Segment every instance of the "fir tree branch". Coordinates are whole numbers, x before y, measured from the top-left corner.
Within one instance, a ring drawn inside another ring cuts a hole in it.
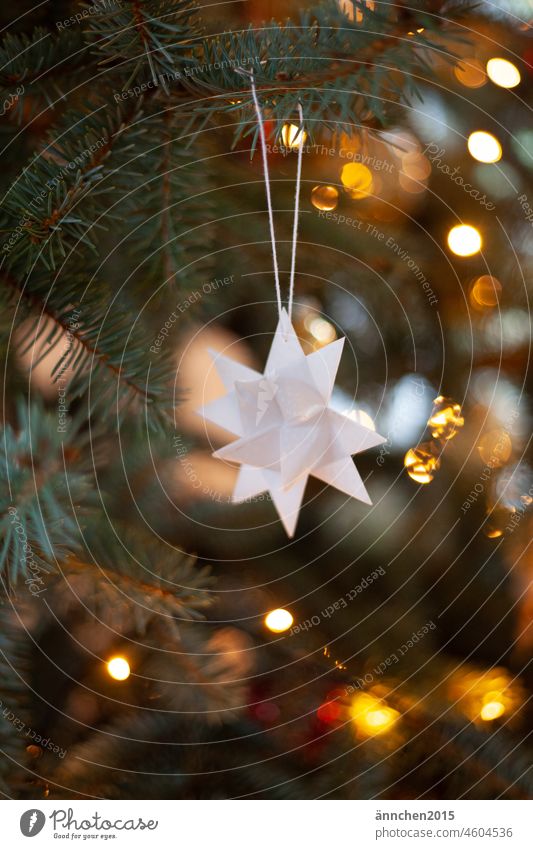
[[[45,576],[55,567],[56,559],[70,550],[76,550],[80,544],[78,519],[73,513],[73,504],[84,504],[84,510],[90,507],[92,499],[89,473],[90,455],[80,421],[72,421],[64,434],[59,430],[57,417],[44,411],[41,404],[37,402],[30,406],[20,402],[18,408],[18,431],[7,425],[2,434],[0,517],[0,579],[4,592],[9,592],[23,582],[35,597],[45,590]]]

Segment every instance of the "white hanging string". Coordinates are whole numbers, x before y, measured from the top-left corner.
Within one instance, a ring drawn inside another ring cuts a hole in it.
[[[304,143],[303,113],[301,104],[298,102],[298,108],[300,123],[297,138],[299,140],[298,147],[297,172],[295,192],[294,217],[293,226],[292,247],[290,277],[288,308],[288,312],[289,320],[291,320],[293,303],[295,268],[297,244],[299,216],[299,205],[303,149]]]
[[[258,99],[253,73],[244,69],[236,69],[240,72],[250,77],[251,92],[256,113],[262,157],[270,232],[278,311],[281,319],[282,304],[273,212],[269,174],[267,148],[261,109]],[[292,250],[290,272],[288,307],[288,316],[291,321],[293,301],[296,253],[298,233],[299,205],[304,138],[303,113],[300,102],[298,106],[300,124],[296,138],[298,146],[297,175],[295,193],[295,204],[292,239]]]

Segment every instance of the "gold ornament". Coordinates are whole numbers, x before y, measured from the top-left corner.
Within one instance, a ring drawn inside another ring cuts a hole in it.
[[[430,417],[428,421],[428,425],[434,438],[446,440],[452,439],[456,435],[458,430],[464,425],[464,419],[461,414],[461,406],[450,398],[439,396],[433,402],[434,406]]]
[[[409,449],[404,458],[404,465],[411,479],[420,484],[428,484],[434,479],[434,472],[440,468],[440,460],[438,454],[438,447],[433,443],[427,442],[421,444],[415,448]]]
[[[325,211],[333,210],[337,207],[339,195],[338,191],[334,186],[326,185],[318,185],[313,188],[311,194],[311,201],[314,207],[320,210]]]

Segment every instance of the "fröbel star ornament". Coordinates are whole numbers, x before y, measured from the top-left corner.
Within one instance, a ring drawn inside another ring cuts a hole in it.
[[[268,490],[287,533],[293,536],[309,474],[366,504],[371,504],[366,488],[352,460],[353,455],[386,442],[384,437],[331,408],[329,404],[344,342],[340,339],[309,355],[305,355],[287,313],[283,309],[275,334],[263,375],[216,352],[211,352],[227,393],[197,411],[206,419],[235,434],[239,438],[213,453],[214,457],[241,464],[233,495],[233,502],[246,501]]]

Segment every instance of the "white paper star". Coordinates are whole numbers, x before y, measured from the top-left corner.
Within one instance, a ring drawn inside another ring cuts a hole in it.
[[[345,339],[340,339],[309,355],[305,355],[287,313],[283,309],[263,374],[210,350],[227,393],[198,411],[203,417],[235,434],[239,438],[213,453],[214,457],[241,464],[233,495],[233,502],[243,502],[268,490],[288,535],[293,536],[309,474],[364,503],[372,504],[351,456],[385,442],[385,438],[349,417],[332,409],[329,404]]]

